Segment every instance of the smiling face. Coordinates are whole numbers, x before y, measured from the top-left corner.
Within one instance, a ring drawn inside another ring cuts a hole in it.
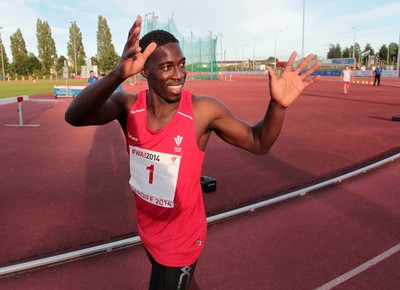
[[[156,95],[164,100],[168,103],[178,102],[180,99],[187,73],[185,66],[185,62],[186,60],[180,47],[179,43],[172,42],[157,47],[156,49],[147,60],[141,75],[147,78],[150,93]]]

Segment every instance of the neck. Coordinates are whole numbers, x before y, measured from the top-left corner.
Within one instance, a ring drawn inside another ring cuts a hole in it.
[[[157,115],[167,113],[173,111],[175,112],[178,108],[179,107],[179,103],[178,101],[170,102],[169,103],[167,99],[160,96],[152,90],[151,92],[150,88],[147,92],[146,96],[147,110]]]

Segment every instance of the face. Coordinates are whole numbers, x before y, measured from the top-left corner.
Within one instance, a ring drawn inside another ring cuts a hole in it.
[[[147,78],[149,89],[152,94],[155,94],[165,100],[166,102],[171,103],[179,101],[180,99],[187,72],[186,73],[185,62],[186,60],[180,47],[179,43],[168,43],[157,48],[147,60],[141,75]]]

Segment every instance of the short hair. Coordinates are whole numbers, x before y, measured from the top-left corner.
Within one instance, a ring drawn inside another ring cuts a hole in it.
[[[142,37],[139,41],[139,45],[142,49],[143,52],[151,42],[156,42],[157,46],[161,46],[170,43],[179,43],[178,39],[172,34],[169,32],[162,30],[153,30]]]

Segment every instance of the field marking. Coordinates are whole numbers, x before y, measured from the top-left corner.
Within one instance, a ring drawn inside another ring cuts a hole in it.
[[[379,263],[400,251],[400,244],[397,244],[397,245],[384,252],[372,259],[364,263],[350,271],[340,276],[321,286],[315,289],[316,290],[329,290],[337,286],[351,278],[363,272],[373,266]]]

